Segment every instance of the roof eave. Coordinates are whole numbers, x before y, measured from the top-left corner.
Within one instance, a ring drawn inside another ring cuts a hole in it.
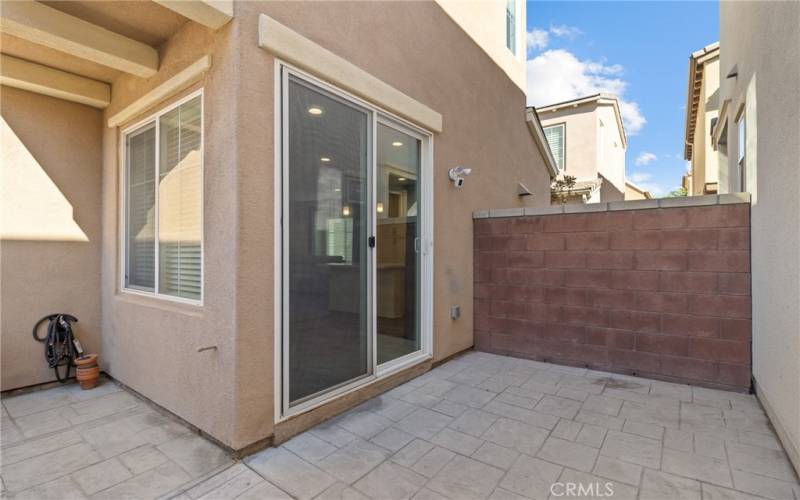
[[[544,134],[543,128],[537,114],[536,109],[529,106],[526,110],[526,123],[536,143],[537,147],[543,157],[551,179],[557,177],[558,171],[556,163]]]

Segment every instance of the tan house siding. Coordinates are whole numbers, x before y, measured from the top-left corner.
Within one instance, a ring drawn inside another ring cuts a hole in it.
[[[696,52],[691,56],[690,69],[694,74],[689,74],[689,100],[693,100],[696,91],[698,101],[696,112],[687,105],[687,125],[686,136],[693,139],[685,145],[685,159],[690,161],[690,171],[692,181],[690,195],[699,195],[729,191],[718,189],[721,154],[711,146],[711,129],[712,121],[719,117],[720,104],[719,97],[719,48],[716,44]],[[699,90],[695,91],[694,86],[699,83]],[[702,70],[692,71],[698,66]]]
[[[735,190],[739,186],[737,169],[738,135],[736,120],[739,110],[744,109],[746,121],[746,155],[747,177],[745,189],[752,194],[753,350],[753,370],[758,396],[764,404],[796,469],[800,471],[800,340],[800,261],[798,254],[800,243],[800,172],[797,165],[800,157],[800,121],[798,117],[800,102],[797,86],[800,76],[800,4],[795,2],[771,3],[748,2],[734,3],[720,2],[720,71],[721,79],[720,100],[728,104],[728,166],[725,170],[730,182],[728,189]],[[737,76],[725,78],[735,67]]]
[[[75,333],[87,351],[102,353],[100,342],[100,281],[99,264],[101,257],[101,160],[102,112],[91,107],[3,86],[0,90],[0,106],[3,123],[0,181],[3,191],[0,202],[3,222],[0,232],[0,297],[2,348],[2,390],[10,389],[54,380],[53,370],[48,368],[43,355],[43,345],[32,338],[31,329],[36,321],[48,314],[63,312],[76,316]],[[18,229],[25,230],[26,234],[20,235]]]

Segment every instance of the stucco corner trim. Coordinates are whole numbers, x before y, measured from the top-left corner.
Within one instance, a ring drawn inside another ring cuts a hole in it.
[[[192,84],[205,74],[211,66],[211,55],[206,55],[201,58],[151,90],[119,111],[108,119],[108,128],[116,127],[124,123],[151,107]]]
[[[259,19],[258,32],[259,46],[280,58],[332,83],[429,130],[438,133],[442,131],[443,123],[442,115],[353,64],[264,14],[260,14]]]

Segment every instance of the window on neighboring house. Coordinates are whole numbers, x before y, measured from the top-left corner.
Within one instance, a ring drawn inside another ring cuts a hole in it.
[[[507,0],[506,5],[506,46],[512,53],[516,55],[516,0]]]
[[[544,128],[545,136],[559,171],[563,171],[565,168],[564,160],[565,156],[565,124],[560,124],[556,125],[550,126]]]
[[[202,112],[202,96],[198,94],[160,112],[135,129],[124,134],[124,288],[199,302],[202,297]]]
[[[745,192],[747,188],[746,185],[746,124],[745,115],[742,114],[737,122],[738,136],[738,148],[737,165],[739,184],[739,192]]]

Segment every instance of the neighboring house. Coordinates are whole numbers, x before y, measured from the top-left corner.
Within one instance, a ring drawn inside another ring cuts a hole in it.
[[[751,192],[751,245],[753,337],[752,353],[754,387],[796,468],[800,472],[800,307],[800,122],[800,28],[800,2],[720,2],[720,118],[712,131],[714,146],[720,154],[722,162],[719,178],[721,192]]]
[[[568,203],[588,203],[625,200],[625,156],[627,141],[617,99],[614,95],[602,93],[595,95],[536,108],[561,176],[568,175],[576,178],[576,185],[571,191]]]
[[[625,200],[630,200],[651,199],[653,198],[652,194],[648,191],[644,189],[630,181],[626,181],[625,186]]]
[[[720,43],[715,42],[691,54],[689,60],[688,81],[684,141],[684,159],[690,162],[686,185],[688,195],[714,194],[718,192],[720,162],[724,160],[711,143],[711,131],[719,115],[719,73]]]
[[[2,210],[2,390],[51,381],[53,376],[29,330],[40,317],[55,311],[78,316],[77,335],[110,375],[234,450],[280,441],[473,346],[473,211],[490,207],[548,206],[554,169],[539,122],[525,113],[525,2],[243,2],[194,0],[182,2],[132,2],[124,8],[105,2],[2,2],[3,155]],[[462,188],[455,187],[447,172],[458,165],[473,169]]]

